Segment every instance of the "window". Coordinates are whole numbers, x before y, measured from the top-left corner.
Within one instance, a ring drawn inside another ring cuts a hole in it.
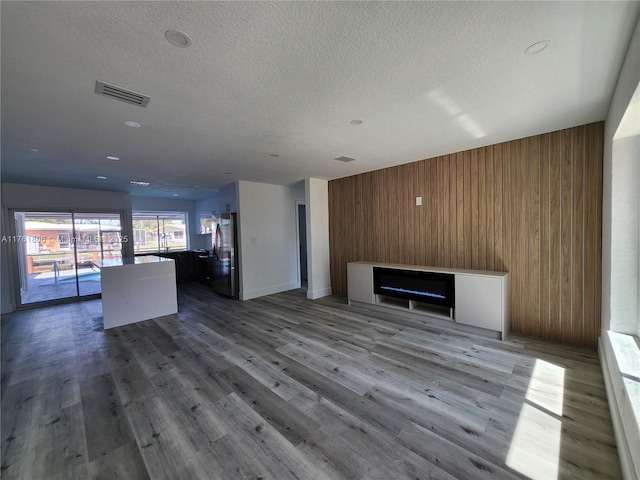
[[[610,312],[611,316],[610,329],[621,334],[640,336],[640,187],[640,127],[637,120],[638,105],[640,105],[640,83],[638,83],[634,94],[613,137],[612,148],[611,183],[611,249]]]
[[[183,250],[187,249],[187,217],[186,213],[165,212],[134,212],[132,216],[134,248],[134,254],[147,253],[176,250]]]
[[[200,215],[200,234],[205,234],[212,233],[213,225],[213,219],[211,215],[202,214],[204,215]]]
[[[71,235],[68,233],[58,233],[58,239],[59,249],[62,250],[68,250],[70,249],[71,241]]]

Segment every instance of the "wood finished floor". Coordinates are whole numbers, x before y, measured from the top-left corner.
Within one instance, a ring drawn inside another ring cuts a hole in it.
[[[180,288],[178,314],[103,332],[100,301],[91,301],[13,313],[2,318],[2,479],[82,479],[385,479],[621,478],[602,376],[596,352],[569,348],[516,336],[505,342],[453,331],[432,322],[354,306],[337,296],[309,302],[299,290],[244,302],[227,300],[196,284]]]

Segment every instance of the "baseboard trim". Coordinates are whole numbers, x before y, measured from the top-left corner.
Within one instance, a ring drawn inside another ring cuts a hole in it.
[[[331,295],[332,291],[331,287],[326,288],[312,291],[308,290],[307,293],[307,299],[313,300]]]
[[[276,285],[254,290],[240,292],[239,297],[242,300],[247,300],[273,294],[295,289],[300,287],[299,282],[293,282],[284,284]]]

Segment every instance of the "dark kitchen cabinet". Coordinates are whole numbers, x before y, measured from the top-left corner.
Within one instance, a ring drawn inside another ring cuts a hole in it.
[[[194,251],[181,251],[179,252],[167,252],[155,254],[159,256],[173,259],[175,263],[176,273],[176,279],[177,283],[185,283],[199,280],[199,253]]]

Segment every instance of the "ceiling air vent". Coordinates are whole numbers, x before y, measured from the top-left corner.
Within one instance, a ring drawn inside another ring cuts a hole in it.
[[[335,160],[340,161],[346,163],[354,161],[355,159],[350,157],[343,156],[335,158]]]
[[[114,85],[97,80],[96,82],[95,93],[97,94],[106,96],[120,100],[130,104],[146,107],[150,99],[148,96]]]

